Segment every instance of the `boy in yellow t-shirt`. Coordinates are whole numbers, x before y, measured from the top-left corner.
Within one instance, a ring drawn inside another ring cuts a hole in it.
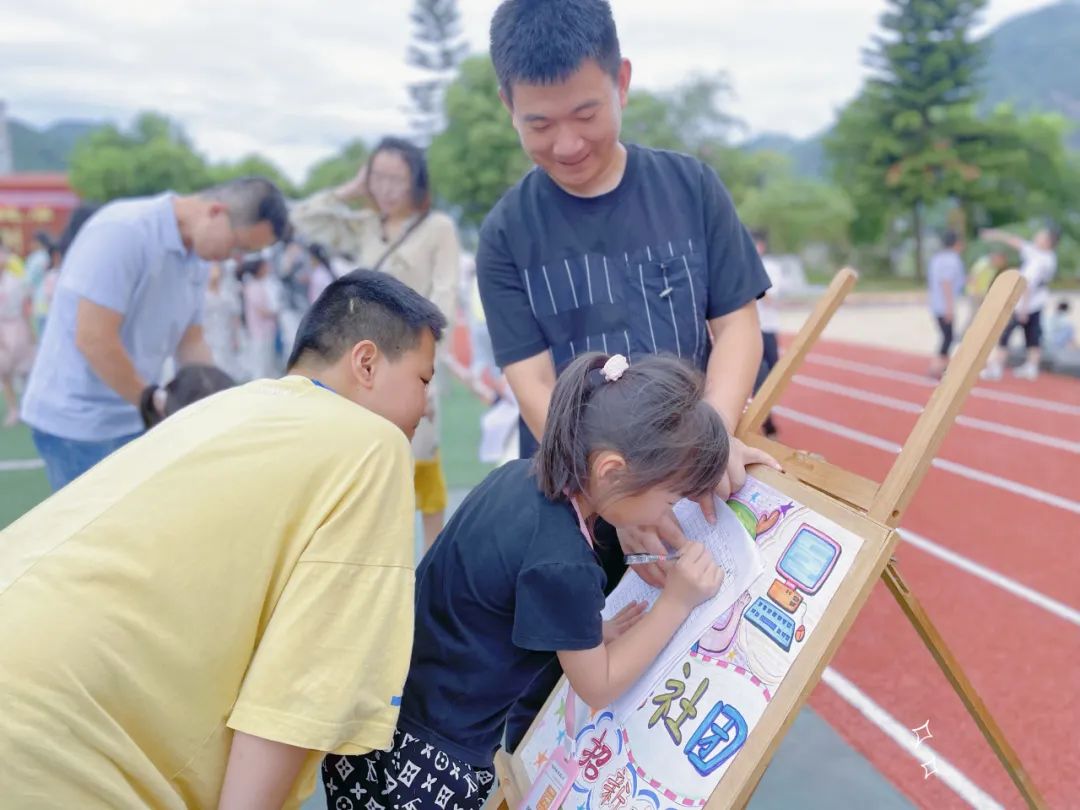
[[[0,731],[0,794],[6,807],[296,808],[312,789],[323,753],[358,754],[390,747],[409,660],[413,625],[413,492],[409,438],[424,412],[435,350],[446,320],[432,303],[385,274],[357,270],[330,285],[303,319],[285,379],[262,380],[215,395],[178,413],[107,459],[0,533],[0,691],[6,700]]]

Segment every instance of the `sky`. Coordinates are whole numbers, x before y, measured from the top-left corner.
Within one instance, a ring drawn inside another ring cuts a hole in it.
[[[312,163],[335,152],[347,140],[407,132],[407,83],[416,76],[403,59],[411,34],[408,0],[95,0],[0,0],[0,98],[7,101],[9,115],[42,126],[63,118],[109,119],[125,125],[138,110],[155,109],[179,120],[202,152],[214,160],[232,160],[255,151],[268,156],[299,181]],[[633,63],[632,85],[662,91],[695,74],[726,72],[735,90],[730,110],[746,122],[748,135],[774,131],[802,138],[829,126],[839,108],[856,94],[865,74],[860,58],[886,5],[880,0],[612,0],[623,52]],[[486,51],[489,20],[499,0],[459,0],[465,37],[474,52]],[[982,30],[1013,15],[1051,4],[1049,0],[990,0]]]

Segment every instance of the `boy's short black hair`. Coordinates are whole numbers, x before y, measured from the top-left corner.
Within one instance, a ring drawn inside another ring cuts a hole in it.
[[[419,343],[423,330],[428,328],[437,342],[448,322],[436,305],[402,282],[384,272],[357,269],[332,282],[311,306],[301,321],[287,366],[290,370],[302,361],[315,360],[322,364],[332,364],[357,343],[364,340],[371,340],[391,359],[396,359]]]
[[[512,86],[516,81],[539,85],[557,83],[565,80],[578,69],[586,59],[594,59],[613,79],[617,81],[621,60],[620,46],[610,4],[605,0],[504,0],[494,14],[490,29],[490,53],[501,89],[508,100],[512,102]]]
[[[1061,299],[1057,305],[1057,311],[1064,313],[1070,311],[1071,307],[1070,302],[1066,299]]]
[[[959,242],[959,237],[956,231],[950,229],[943,231],[941,238],[942,244],[944,248],[949,249],[953,248]]]

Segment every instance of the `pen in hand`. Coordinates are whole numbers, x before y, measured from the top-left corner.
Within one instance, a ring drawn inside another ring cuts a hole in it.
[[[624,556],[624,561],[626,565],[638,565],[677,560],[680,556],[681,552],[677,551],[665,554],[653,554],[649,553],[629,554]]]

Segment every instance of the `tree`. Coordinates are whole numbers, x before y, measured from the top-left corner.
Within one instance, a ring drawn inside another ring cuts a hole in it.
[[[865,61],[874,72],[861,96],[844,111],[827,148],[836,168],[835,178],[847,188],[860,212],[865,201],[869,212],[860,214],[860,235],[868,236],[874,225],[883,228],[891,216],[905,210],[911,219],[917,272],[922,273],[923,208],[951,196],[964,198],[981,176],[980,158],[987,158],[988,136],[975,115],[978,75],[984,63],[983,43],[972,39],[970,32],[987,0],[887,0],[888,10],[881,17],[882,34],[873,37],[873,46],[865,55]]]
[[[251,176],[260,176],[270,180],[276,184],[286,196],[295,197],[297,193],[297,189],[293,183],[278,166],[269,160],[257,154],[252,154],[242,158],[234,163],[222,163],[210,168],[210,175],[213,183],[220,183],[233,179]]]
[[[1059,223],[1065,233],[1080,241],[1080,212],[1076,205],[1076,189],[1080,187],[1080,154],[1070,153],[1066,147],[1070,124],[1060,115],[1042,113],[1019,117],[1010,105],[1002,105],[995,109],[985,122],[999,157],[993,171],[984,173],[972,194],[965,201],[970,220],[979,227],[1004,225],[1036,218],[1049,218]]]
[[[672,90],[659,94],[644,90],[631,90],[623,115],[622,138],[627,141],[650,147],[688,152],[698,155],[729,142],[731,134],[744,126],[740,120],[725,112],[721,104],[731,96],[731,88],[727,77],[722,73],[709,76],[695,76]]]
[[[748,188],[739,205],[740,217],[749,228],[766,230],[769,235],[770,248],[778,252],[795,252],[812,243],[825,243],[836,246],[843,246],[847,243],[850,225],[856,214],[851,202],[843,191],[825,183],[796,177],[787,172],[759,187]]]
[[[410,18],[415,27],[414,40],[407,50],[407,63],[434,76],[409,84],[408,89],[413,105],[412,126],[423,143],[429,143],[442,126],[443,95],[446,87],[452,79],[454,70],[466,55],[468,48],[462,37],[457,0],[416,0]]]
[[[338,154],[319,161],[310,168],[302,189],[302,194],[307,195],[340,185],[355,177],[369,155],[368,148],[362,140],[356,139],[347,143]]]
[[[644,90],[635,90],[630,93],[622,118],[621,137],[625,141],[655,148],[678,151],[686,148],[685,142],[677,122],[673,121],[669,113],[669,105],[663,96]]]
[[[104,202],[120,197],[149,195],[171,190],[183,193],[192,192],[212,183],[204,158],[194,149],[180,125],[157,113],[146,112],[139,115],[129,131],[125,132],[110,124],[96,129],[79,141],[72,154],[70,180],[75,191],[85,199]]]
[[[459,208],[463,223],[478,225],[506,190],[524,175],[530,164],[497,94],[497,81],[492,63],[487,56],[474,56],[462,62],[458,77],[448,86],[445,97],[446,127],[433,141],[428,151],[428,160],[434,190],[442,199]]]

